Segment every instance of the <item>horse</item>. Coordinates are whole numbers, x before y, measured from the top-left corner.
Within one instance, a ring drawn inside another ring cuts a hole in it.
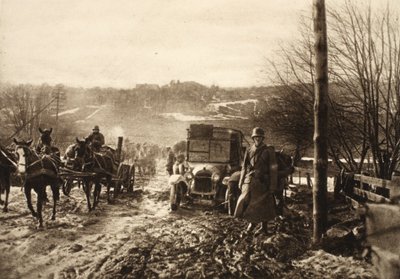
[[[52,139],[51,134],[53,130],[52,128],[48,129],[44,129],[44,130],[39,127],[38,129],[41,135],[40,137],[40,141],[37,145],[36,147],[36,151],[38,154],[42,154],[53,155],[54,158],[56,158],[60,159],[60,151],[57,147],[53,146],[52,145]]]
[[[3,210],[4,212],[8,212],[8,204],[11,182],[10,184],[10,179],[11,173],[15,172],[17,168],[13,154],[10,153],[7,149],[0,145],[0,203],[4,203],[1,199],[1,194],[5,192],[5,198]]]
[[[83,178],[83,186],[86,196],[88,208],[89,211],[93,210],[98,205],[101,189],[101,184],[102,180],[106,180],[107,192],[107,199],[108,203],[111,203],[110,193],[110,189],[112,182],[112,175],[114,168],[114,155],[110,149],[108,149],[103,153],[98,153],[93,150],[90,145],[90,141],[88,139],[80,140],[76,137],[76,144],[74,148],[74,158],[77,162],[81,162],[81,171],[84,172],[93,173],[95,175]],[[95,187],[93,193],[93,207],[91,204],[90,199],[91,187],[94,182]]]
[[[84,155],[84,148],[79,148],[78,143],[73,143],[75,144],[70,144],[66,149],[63,157],[64,163],[64,167],[70,170],[75,171],[82,171],[82,169],[84,165],[83,159]],[[64,195],[69,196],[73,186],[74,181],[78,182],[79,188],[82,184],[82,180],[79,180],[72,177],[65,177],[64,180],[62,187],[62,192],[63,190]],[[75,153],[77,152],[81,152],[78,150],[82,150],[80,155]]]
[[[33,149],[29,148],[33,140],[25,141],[18,141],[14,139],[16,145],[17,163],[17,169],[20,174],[25,176],[23,187],[27,201],[27,205],[33,217],[37,218],[39,223],[39,228],[43,228],[42,207],[43,203],[46,199],[46,187],[50,185],[53,195],[53,203],[52,220],[56,220],[56,205],[60,195],[59,192],[59,187],[58,168],[49,156],[38,156]],[[33,188],[37,195],[37,212],[34,211],[31,199],[31,191]]]
[[[83,160],[85,153],[85,141],[79,141],[77,138],[77,142],[68,146],[64,154],[63,158],[66,162],[66,166],[70,169],[76,171],[82,171],[84,164],[84,160]]]
[[[285,189],[288,184],[288,176],[292,174],[294,172],[293,161],[291,156],[287,154],[285,154],[282,149],[281,151],[277,151],[275,152],[277,164],[278,166],[278,188],[273,194],[275,200],[276,210],[278,214],[279,215],[283,215],[284,202],[284,198],[283,194]]]

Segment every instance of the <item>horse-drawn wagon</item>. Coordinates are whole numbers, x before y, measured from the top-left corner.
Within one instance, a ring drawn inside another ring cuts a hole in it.
[[[133,188],[135,179],[135,169],[134,165],[122,163],[122,144],[123,138],[119,136],[116,150],[108,146],[104,147],[98,152],[93,151],[90,147],[90,143],[86,140],[82,140],[76,139],[76,143],[68,148],[64,157],[64,166],[60,168],[59,176],[63,179],[62,191],[65,195],[69,195],[72,188],[75,184],[82,186],[87,198],[88,204],[88,209],[91,210],[97,205],[102,184],[107,186],[107,197],[110,202],[110,189],[113,188],[113,193],[114,199],[124,188],[129,192],[133,192]],[[90,198],[91,189],[93,185],[95,186],[93,194],[93,207],[91,207]]]

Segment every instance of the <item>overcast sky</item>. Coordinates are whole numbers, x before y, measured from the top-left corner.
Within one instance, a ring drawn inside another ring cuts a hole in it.
[[[74,86],[96,86],[133,87],[138,83],[153,83],[164,84],[173,79],[183,81],[192,80],[208,85],[214,84],[222,86],[242,86],[261,85],[266,81],[260,72],[265,64],[264,57],[270,57],[280,45],[291,40],[297,36],[297,26],[299,15],[311,15],[311,0],[128,0],[1,0],[0,36],[0,81],[16,83],[61,83]],[[371,0],[375,6],[383,5],[387,0]],[[326,0],[327,4],[340,4],[345,0]],[[398,9],[400,0],[391,0],[394,8]]]

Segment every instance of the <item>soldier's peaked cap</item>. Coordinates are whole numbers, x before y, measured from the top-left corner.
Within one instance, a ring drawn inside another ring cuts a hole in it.
[[[94,130],[99,130],[99,126],[97,125],[95,125],[93,129]]]

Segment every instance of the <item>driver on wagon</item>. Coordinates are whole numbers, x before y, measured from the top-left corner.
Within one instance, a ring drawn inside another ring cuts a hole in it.
[[[90,140],[91,145],[94,150],[95,151],[99,152],[101,148],[105,143],[104,135],[101,133],[98,125],[95,125],[93,129],[91,134],[88,137],[89,142]]]

